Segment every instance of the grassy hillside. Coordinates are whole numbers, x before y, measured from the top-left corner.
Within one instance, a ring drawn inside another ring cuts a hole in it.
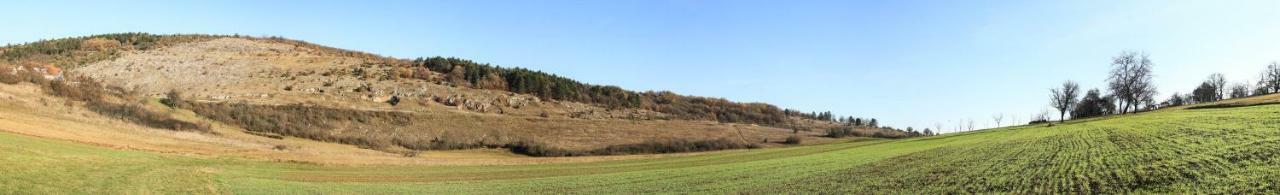
[[[0,47],[0,84],[35,83],[49,94],[78,101],[64,105],[88,107],[104,117],[124,120],[154,128],[187,131],[210,132],[214,126],[228,125],[270,138],[291,137],[346,144],[412,157],[425,150],[498,148],[533,156],[569,156],[668,153],[780,146],[802,139],[812,144],[840,138],[822,137],[823,130],[837,128],[853,130],[851,135],[887,138],[911,137],[921,134],[881,127],[875,122],[837,122],[832,114],[786,110],[769,104],[735,102],[723,99],[680,95],[668,92],[634,92],[611,86],[587,84],[548,73],[520,68],[503,68],[457,58],[395,59],[275,37],[252,37],[213,35],[158,35],[142,33],[125,33],[55,39]],[[171,107],[196,113],[190,120],[177,120],[166,115],[174,109],[137,105],[152,98],[182,99]],[[37,108],[49,106],[43,102],[22,106]],[[95,100],[102,95],[114,96],[105,101]],[[48,78],[65,78],[68,82],[55,82]],[[82,87],[81,82],[103,85]],[[77,90],[105,92],[91,94]]]
[[[878,193],[1001,192],[1018,193],[1110,193],[1133,192],[1160,193],[1274,193],[1279,191],[1280,161],[1280,104],[1218,108],[1186,109],[1174,108],[1131,115],[1075,121],[1052,126],[1022,126],[943,136],[897,140],[868,139],[821,145],[753,150],[739,150],[663,158],[581,163],[486,166],[327,166],[126,151],[0,133],[0,173],[0,193],[83,192],[87,193],[156,191],[179,193],[256,193],[279,192],[324,193],[640,193],[664,192],[717,193],[741,192],[762,193],[803,192]]]
[[[556,109],[538,109],[533,112],[519,110],[527,103],[506,104],[512,93],[549,100],[579,103],[600,109],[571,111],[563,114],[575,117],[629,119],[645,118],[689,120],[762,125],[785,128],[807,125],[812,122],[831,123],[835,116],[829,113],[805,112],[781,108],[767,103],[736,102],[721,98],[681,95],[665,91],[631,91],[615,86],[584,83],[550,73],[522,68],[503,67],[457,58],[434,57],[412,60],[391,58],[276,37],[254,37],[219,35],[160,35],[144,33],[117,33],[46,40],[0,47],[0,69],[17,66],[28,67],[61,67],[73,74],[83,74],[117,87],[134,88],[144,95],[156,95],[172,90],[179,90],[210,100],[246,100],[276,104],[327,100],[316,95],[346,95],[368,99],[380,96],[416,96],[408,98],[447,100],[446,104],[484,113],[550,115],[557,114]],[[889,129],[876,129],[884,137],[908,137],[908,133]],[[431,88],[423,85],[443,85],[449,89]],[[812,128],[827,128],[832,124],[819,124]]]

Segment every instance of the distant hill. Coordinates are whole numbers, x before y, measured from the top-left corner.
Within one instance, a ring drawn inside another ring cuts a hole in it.
[[[87,104],[107,117],[127,118],[145,110],[163,110],[135,102],[164,102],[170,109],[190,112],[199,117],[192,120],[164,119],[168,114],[150,114],[136,122],[163,129],[177,126],[189,129],[212,123],[213,128],[225,125],[265,137],[296,137],[355,145],[378,150],[401,153],[438,149],[505,148],[528,155],[555,156],[681,152],[781,145],[790,136],[816,141],[830,140],[828,129],[840,129],[850,135],[895,138],[916,134],[850,121],[838,122],[830,114],[787,110],[763,103],[740,103],[723,99],[680,95],[669,92],[635,92],[612,86],[586,84],[552,74],[521,68],[504,68],[457,58],[396,59],[280,38],[209,35],[156,35],[141,33],[123,33],[48,40],[0,48],[0,66],[25,72],[48,72],[37,67],[65,68],[65,78],[75,86],[80,80],[100,82],[107,100],[85,100]]]

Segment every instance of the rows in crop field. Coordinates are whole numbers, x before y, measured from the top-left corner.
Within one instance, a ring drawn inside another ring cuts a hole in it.
[[[695,192],[712,193],[744,192],[779,193],[794,192],[874,194],[990,193],[1176,193],[1180,192],[1225,193],[1274,193],[1280,190],[1280,158],[1280,106],[1175,111],[1161,111],[1051,126],[1027,126],[955,135],[896,141],[777,158],[743,159],[734,162],[696,157],[678,161],[689,166],[656,163],[633,169],[621,164],[565,165],[544,166],[537,171],[567,171],[560,176],[448,182],[418,183],[405,190],[426,193],[496,193],[511,192],[540,193],[622,193]],[[623,168],[629,171],[604,172],[586,170]],[[492,167],[498,169],[518,172],[517,167]],[[385,186],[368,184],[371,189]]]
[[[1249,180],[1277,181],[1277,170],[1260,168],[1274,165],[1280,142],[1263,138],[1277,136],[1276,125],[1266,123],[1273,118],[1249,113],[1223,116],[1219,110],[1146,114],[1124,119],[1043,127],[1026,127],[954,136],[912,140],[797,157],[711,166],[523,180],[484,182],[485,188],[464,184],[442,185],[449,188],[478,189],[503,191],[520,190],[535,192],[712,192],[740,191],[761,192],[932,193],[965,192],[1062,193],[1177,192],[1274,192],[1276,187]]]
[[[953,145],[897,157],[863,166],[793,181],[793,187],[777,191],[840,192],[851,193],[882,192],[932,193],[958,192],[1069,193],[1166,192],[1243,192],[1276,191],[1274,187],[1258,189],[1257,185],[1237,188],[1221,187],[1249,184],[1220,178],[1240,177],[1251,178],[1249,170],[1257,166],[1274,166],[1280,151],[1280,132],[1276,127],[1276,115],[1269,115],[1274,108],[1160,113],[1141,115],[1127,119],[988,133],[988,141],[970,144]],[[1274,179],[1274,171],[1268,171],[1264,178]],[[1220,188],[1208,189],[1201,185],[1214,185]]]
[[[728,193],[736,192],[783,193],[916,194],[952,193],[1230,193],[1265,194],[1280,191],[1280,135],[1280,105],[1262,107],[1161,111],[1050,126],[1025,126],[962,134],[915,139],[851,143],[731,152],[706,155],[627,161],[525,166],[426,167],[372,167],[368,168],[293,166],[231,165],[220,167],[218,186],[230,192],[277,192],[293,190],[316,193],[549,193]],[[311,182],[293,177],[309,178],[325,174],[340,177],[392,178],[377,182]]]

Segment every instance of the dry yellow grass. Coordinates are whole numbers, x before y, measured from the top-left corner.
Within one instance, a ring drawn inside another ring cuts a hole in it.
[[[1271,104],[1275,104],[1280,103],[1280,94],[1271,94],[1267,95],[1255,96],[1250,97],[1238,98],[1206,103],[1194,104],[1181,106],[1194,109],[1203,108],[1239,107],[1244,106],[1258,105]]]
[[[104,117],[76,106],[63,105],[66,100],[42,94],[38,86],[24,83],[16,85],[0,85],[0,121],[0,131],[38,137],[56,139],[126,150],[140,150],[167,153],[217,157],[241,157],[257,159],[325,164],[343,164],[347,165],[368,164],[421,165],[492,165],[582,162],[659,157],[685,154],[537,158],[521,156],[503,150],[485,149],[446,151],[426,151],[416,157],[404,157],[400,155],[340,144],[320,142],[296,138],[274,139],[248,134],[241,129],[214,123],[215,134],[173,131],[146,127]],[[186,111],[174,111],[174,115],[187,120],[199,120]],[[285,150],[277,150],[276,146],[285,146]]]
[[[0,131],[38,137],[62,140],[120,149],[219,157],[242,157],[257,159],[325,164],[363,165],[374,164],[417,165],[497,165],[584,162],[691,155],[696,154],[668,154],[580,157],[528,157],[497,149],[480,149],[441,151],[426,151],[415,157],[404,157],[398,154],[359,148],[354,146],[295,138],[273,139],[246,133],[243,129],[214,122],[213,133],[180,132],[147,127],[105,117],[82,108],[75,104],[66,105],[67,100],[43,94],[37,85],[24,83],[15,85],[0,85],[0,127]],[[592,144],[603,145],[616,143],[641,142],[653,137],[674,136],[745,138],[749,140],[768,138],[777,141],[790,134],[790,130],[745,125],[690,121],[648,121],[524,118],[451,110],[437,110],[427,115],[440,121],[425,124],[455,124],[456,126],[437,127],[438,130],[466,131],[496,127],[507,127],[511,136],[529,136],[567,146],[588,147]],[[168,110],[176,117],[183,120],[202,120],[188,110]],[[812,143],[822,143],[833,139],[815,138]],[[167,110],[151,103],[152,109]]]
[[[386,78],[390,67],[370,64],[383,61],[366,57],[338,55],[321,49],[271,41],[236,38],[219,38],[208,41],[185,43],[154,50],[132,51],[114,59],[92,63],[71,71],[98,79],[108,84],[138,90],[144,95],[157,96],[170,90],[182,91],[189,99],[198,101],[227,102],[246,102],[263,105],[302,104],[345,109],[412,112],[417,116],[410,125],[343,128],[334,133],[355,136],[401,137],[422,140],[447,138],[457,142],[474,142],[485,140],[506,143],[517,141],[536,141],[560,148],[574,150],[590,150],[612,145],[641,143],[652,140],[678,139],[707,140],[724,138],[749,143],[780,142],[793,133],[788,129],[737,124],[726,124],[709,121],[657,120],[665,114],[631,109],[607,109],[582,103],[558,101],[544,101],[532,96],[502,91],[452,87],[426,80]],[[827,139],[818,137],[831,123],[797,120],[808,126],[819,127],[801,133],[813,136],[809,141],[821,142]],[[480,106],[447,105],[437,101],[442,98],[457,98]],[[398,95],[403,101],[395,106],[373,100],[392,95]],[[355,90],[364,87],[372,90]]]

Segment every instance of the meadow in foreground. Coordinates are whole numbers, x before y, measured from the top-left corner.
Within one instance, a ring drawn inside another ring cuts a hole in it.
[[[886,193],[1004,192],[1017,193],[1110,193],[1133,192],[1176,193],[1264,193],[1280,191],[1280,166],[1276,163],[1280,148],[1280,105],[1247,106],[1198,109],[1172,108],[1137,114],[1071,121],[1061,124],[1020,126],[933,137],[898,140],[865,139],[831,144],[767,149],[726,151],[664,158],[583,163],[495,166],[330,166],[250,160],[228,157],[189,156],[114,149],[0,133],[0,189],[0,193],[40,193],[63,192],[92,193],[125,192],[196,193],[650,193],[774,193],[797,192]]]

